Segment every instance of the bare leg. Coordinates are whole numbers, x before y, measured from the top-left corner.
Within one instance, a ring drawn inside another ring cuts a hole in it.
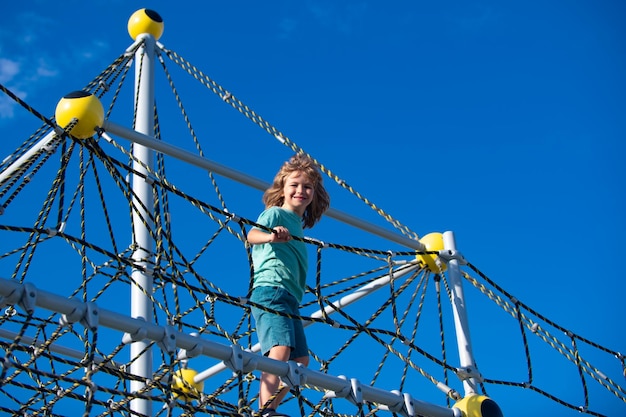
[[[260,408],[264,408],[264,405],[278,389],[281,382],[279,377],[275,375],[263,372],[261,376],[260,386],[259,403]],[[291,348],[286,346],[275,346],[269,350],[268,357],[277,360],[284,361],[288,361],[291,352]],[[276,409],[289,390],[285,389],[266,407]],[[304,366],[308,366],[309,362],[309,356],[294,358],[295,361],[304,365]]]

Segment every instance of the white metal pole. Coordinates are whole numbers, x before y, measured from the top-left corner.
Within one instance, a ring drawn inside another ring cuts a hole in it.
[[[17,304],[26,308],[40,307],[62,314],[69,324],[78,320],[86,325],[101,326],[131,334],[143,333],[147,339],[157,342],[164,342],[169,335],[178,348],[197,351],[201,355],[240,365],[242,370],[249,367],[251,371],[255,369],[287,378],[296,377],[296,381],[325,390],[334,391],[335,397],[344,396],[348,399],[358,398],[364,402],[371,402],[385,406],[397,413],[413,416],[418,415],[428,417],[462,417],[462,411],[455,407],[449,408],[424,402],[406,393],[391,391],[358,383],[354,384],[355,379],[332,375],[299,366],[294,362],[283,362],[245,351],[235,346],[228,346],[212,341],[183,333],[136,318],[128,317],[115,311],[99,308],[95,303],[84,303],[79,300],[37,289],[34,285],[27,283],[23,284],[0,277],[0,306]]]
[[[39,152],[43,150],[50,151],[54,149],[49,147],[53,144],[55,138],[57,138],[57,132],[54,131],[50,132],[36,144],[32,146],[29,150],[16,160],[2,172],[0,172],[0,184],[4,182],[7,179],[14,173],[21,168],[23,164]],[[54,147],[59,144],[57,142]]]
[[[150,177],[147,172],[154,167],[154,150],[135,142],[133,146],[133,168],[137,174],[132,175],[132,188],[134,195],[132,202],[133,234],[135,247],[132,258],[137,266],[132,272],[131,299],[131,316],[152,322],[153,304],[152,300],[153,284],[152,271],[154,266],[153,259],[154,240],[151,236],[153,207],[153,188],[145,179]],[[154,131],[154,66],[155,40],[150,34],[142,34],[144,44],[135,52],[135,109],[136,113],[135,130],[147,135],[152,135]],[[130,372],[147,380],[152,378],[153,368],[153,359],[149,340],[140,340],[131,344],[130,348],[132,363]],[[139,415],[152,416],[152,402],[144,399],[133,399],[130,404],[131,410]],[[146,385],[145,380],[133,380],[130,385],[132,393],[143,390]]]
[[[106,132],[119,136],[136,144],[141,144],[157,151],[198,167],[218,174],[264,192],[271,184],[228,167],[170,144],[163,140],[157,140],[148,135],[139,133],[105,119],[103,127]],[[366,222],[351,215],[332,208],[324,214],[327,216],[365,231],[413,249],[420,251],[425,250],[425,246],[419,241],[403,236],[371,223]],[[102,135],[108,141],[106,133]]]
[[[449,261],[447,270],[452,294],[452,306],[461,368],[459,374],[468,377],[463,379],[463,383],[465,396],[476,393],[476,372],[470,336],[466,302],[462,285],[462,278],[459,265],[459,261],[454,255]],[[456,245],[453,231],[443,232],[444,250],[449,252],[450,256],[456,254]]]

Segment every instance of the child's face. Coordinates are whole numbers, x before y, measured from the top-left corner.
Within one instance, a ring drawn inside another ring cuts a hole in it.
[[[311,203],[314,195],[314,183],[309,179],[307,175],[299,171],[295,171],[288,175],[285,181],[283,189],[284,202],[282,207],[303,216],[307,206]]]

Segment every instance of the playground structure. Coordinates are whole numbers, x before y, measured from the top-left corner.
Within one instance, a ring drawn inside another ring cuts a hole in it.
[[[245,230],[255,223],[227,205],[215,174],[260,191],[267,183],[205,158],[189,117],[177,94],[176,99],[197,151],[171,145],[162,134],[163,125],[155,104],[155,69],[161,63],[173,92],[177,91],[163,60],[167,57],[219,97],[219,104],[230,105],[293,152],[306,152],[194,66],[159,43],[164,24],[156,12],[142,9],[129,19],[129,32],[135,43],[85,89],[60,99],[54,122],[29,109],[44,121],[44,126],[0,166],[0,192],[7,221],[0,224],[1,241],[0,302],[6,309],[0,325],[4,353],[0,410],[18,415],[63,415],[80,403],[84,415],[248,415],[253,413],[257,382],[253,372],[260,370],[279,374],[293,394],[287,404],[302,415],[338,415],[469,416],[498,417],[497,403],[486,395],[486,384],[512,385],[536,391],[565,406],[598,416],[587,399],[587,377],[624,402],[624,389],[582,357],[577,344],[584,344],[616,358],[623,372],[623,356],[566,331],[570,346],[548,332],[550,326],[563,330],[520,303],[482,274],[457,251],[453,232],[427,234],[422,239],[354,190],[320,162],[320,170],[338,186],[354,195],[397,229],[396,233],[333,209],[329,217],[398,245],[405,250],[374,250],[305,238],[317,254],[316,274],[304,307],[314,311],[302,318],[311,329],[317,326],[343,340],[338,346],[312,345],[317,370],[275,361],[259,356],[242,279],[232,283],[231,276],[251,277],[248,247],[244,244]],[[582,408],[534,386],[530,360],[528,380],[514,383],[487,378],[477,368],[470,337],[463,282],[471,283],[518,322],[527,358],[531,358],[528,338],[537,336],[567,358],[578,372],[585,392]],[[171,180],[178,175],[165,171],[172,159],[207,172],[216,192],[213,205]],[[344,366],[363,338],[382,349],[382,356],[357,378],[333,374],[339,361]],[[435,344],[442,349],[439,357],[417,342],[418,324],[424,323],[427,283],[436,287]],[[134,62],[135,76],[132,129],[111,121],[124,82]],[[322,269],[336,254],[357,256],[366,265],[357,273],[330,282],[323,280]],[[53,178],[44,197],[33,201],[32,182],[47,175]],[[236,253],[226,269],[208,250],[217,246]],[[397,372],[399,384],[389,390],[376,386],[381,374]],[[443,393],[444,402],[434,403],[412,393],[418,392]],[[443,332],[445,314],[454,322],[454,338]],[[365,313],[352,308],[367,298],[375,307]],[[43,203],[13,214],[8,210],[34,201]],[[452,340],[456,346],[457,358],[445,353]],[[192,236],[179,232],[191,226],[197,233]],[[443,308],[442,297],[450,300],[450,309]],[[106,110],[101,100],[110,98]],[[58,168],[50,168],[56,157]]]

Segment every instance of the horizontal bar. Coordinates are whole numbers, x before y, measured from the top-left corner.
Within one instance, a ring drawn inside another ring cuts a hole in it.
[[[224,345],[192,335],[185,334],[170,328],[168,332],[164,327],[136,318],[128,317],[113,311],[99,308],[91,304],[97,313],[97,324],[108,328],[131,334],[140,334],[151,341],[160,342],[166,335],[174,336],[176,348],[197,351],[199,346],[201,354],[225,361],[229,361],[234,353],[233,347]],[[0,278],[0,302],[12,302],[23,305],[35,306],[79,319],[77,312],[90,312],[86,304],[74,298],[68,298],[35,288],[33,284],[22,284],[13,280]],[[340,393],[351,390],[350,380],[302,367],[300,373],[308,385]],[[285,378],[289,376],[291,363],[278,361],[240,349],[238,353],[242,355],[242,363],[252,364],[255,369]],[[396,391],[388,391],[375,387],[361,386],[362,400],[390,407],[395,410],[405,401],[405,396]],[[461,411],[456,408],[448,408],[416,400],[406,394],[410,398],[413,409],[420,415],[430,417],[461,417]],[[24,297],[28,297],[28,303],[19,303]]]
[[[154,150],[201,168],[226,177],[261,191],[265,191],[271,184],[253,177],[182,149],[133,130],[116,124],[106,119],[103,124],[104,131],[150,148]],[[383,228],[369,223],[343,212],[331,208],[326,212],[327,216],[365,231],[412,249],[424,252],[425,247],[421,242],[392,232]]]

